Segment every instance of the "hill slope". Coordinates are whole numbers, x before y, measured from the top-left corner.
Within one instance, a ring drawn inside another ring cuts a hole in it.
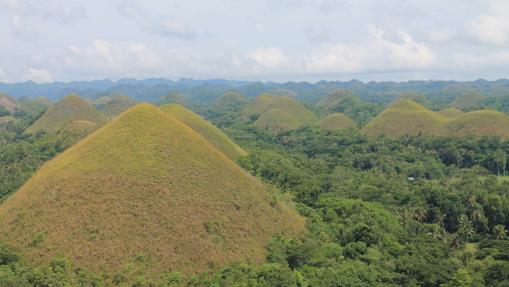
[[[258,116],[259,116],[264,112],[266,111],[269,105],[275,98],[275,97],[269,94],[265,93],[264,93],[253,99],[242,111],[243,114],[248,117],[257,115]]]
[[[243,114],[250,117],[253,116],[258,116],[254,124],[256,127],[264,129],[276,134],[282,132],[296,129],[302,126],[308,126],[315,125],[318,121],[316,115],[309,110],[302,104],[293,98],[285,96],[279,97],[275,97],[269,94],[262,94],[255,99],[242,110]]]
[[[245,104],[247,103],[247,98],[243,95],[237,92],[227,92],[216,100],[213,104],[212,106],[212,110],[219,112],[231,111],[232,110],[239,108]]]
[[[129,110],[47,163],[21,188],[0,206],[0,240],[19,248],[32,265],[47,263],[54,255],[63,254],[78,266],[95,271],[114,271],[124,268],[137,266],[137,262],[151,262],[146,267],[147,278],[163,271],[178,270],[191,273],[238,261],[260,262],[266,258],[265,247],[271,237],[282,232],[295,234],[303,230],[303,219],[284,203],[274,200],[264,185],[244,171],[201,136],[173,117],[150,105],[142,104]]]
[[[39,131],[54,132],[59,130],[69,123],[75,121],[88,121],[100,125],[101,125],[107,121],[102,114],[94,107],[76,95],[69,95],[64,98],[47,109],[45,113],[24,132],[35,133]]]
[[[161,110],[171,115],[191,128],[196,132],[201,135],[217,148],[230,158],[234,159],[247,154],[246,152],[231,140],[220,130],[195,113],[180,105],[176,104],[168,104],[160,107]]]
[[[462,114],[450,120],[445,126],[446,134],[449,135],[458,137],[473,136],[477,137],[488,136],[497,136],[505,139],[509,139],[509,116],[501,112],[490,110],[480,110]]]
[[[297,129],[301,126],[300,122],[294,117],[285,111],[280,109],[271,109],[263,114],[254,122],[254,126],[257,128],[269,131],[271,133],[276,134]]]
[[[396,137],[406,135],[414,135],[423,134],[435,136],[440,136],[443,132],[443,125],[447,122],[447,118],[444,116],[427,109],[409,99],[401,99],[386,109],[379,115],[372,120],[365,126],[361,129],[361,133],[371,137],[376,137],[382,135],[393,137]]]
[[[458,109],[454,108],[446,108],[439,111],[437,112],[440,114],[448,118],[452,118],[460,115],[464,113],[464,112]]]
[[[118,115],[123,112],[135,105],[136,105],[136,101],[127,96],[123,95],[115,95],[110,97],[102,97],[94,101],[93,103],[106,117],[111,118]]]
[[[321,120],[320,120],[319,124],[318,124],[320,128],[328,130],[336,130],[356,127],[357,124],[349,117],[342,113],[334,113],[329,115],[328,115]]]
[[[12,114],[20,110],[22,109],[15,99],[5,94],[0,93],[0,116],[5,114],[6,113]]]

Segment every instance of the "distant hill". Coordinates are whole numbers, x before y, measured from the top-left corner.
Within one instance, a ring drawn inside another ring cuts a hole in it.
[[[409,99],[404,98],[398,101],[386,109],[361,129],[361,133],[371,137],[375,137],[383,135],[391,137],[397,137],[405,135],[417,135],[421,134],[428,135],[441,135],[443,131],[443,125],[448,121],[447,117],[429,110]]]
[[[11,116],[0,116],[0,131],[4,130],[9,127],[8,126],[13,124],[16,123],[17,119]]]
[[[174,103],[182,105],[187,105],[187,99],[181,93],[177,92],[171,92],[166,95],[159,98],[158,104],[161,105],[167,104]]]
[[[5,94],[0,94],[0,116],[4,116],[9,115],[21,110],[21,107],[17,101],[13,98]]]
[[[337,90],[327,95],[319,100],[315,105],[316,108],[325,110],[334,111],[342,110],[346,107],[342,107],[344,106],[344,102],[349,100],[355,98],[355,97],[352,92],[346,90],[340,89]]]
[[[464,94],[458,97],[453,101],[452,106],[453,107],[462,110],[467,110],[470,108],[478,106],[478,104],[485,98],[479,92],[473,91],[469,91]]]
[[[509,116],[503,113],[491,110],[479,110],[462,114],[450,120],[445,126],[446,135],[450,135],[459,137],[472,136],[476,137],[487,136],[497,136],[505,139],[509,139]]]
[[[438,113],[448,118],[452,118],[460,115],[464,113],[464,112],[458,109],[454,108],[447,108],[440,110]]]
[[[358,125],[351,118],[342,113],[334,113],[328,115],[319,121],[319,127],[326,130],[337,130],[356,127]]]
[[[475,137],[490,136],[500,137],[503,139],[509,139],[509,116],[501,112],[490,110],[479,110],[466,113],[454,108],[450,108],[437,112],[429,110],[408,99],[404,99],[397,102],[385,110],[378,116],[361,129],[361,132],[371,137],[375,137],[383,135],[391,137],[397,137],[407,135],[417,135],[422,134],[439,137],[462,137],[471,136]]]
[[[279,234],[293,236],[303,231],[305,222],[287,203],[276,199],[263,184],[243,170],[199,134],[175,118],[149,104],[140,104],[129,110],[45,164],[34,176],[0,206],[0,240],[19,249],[25,261],[34,266],[48,263],[56,256],[65,256],[77,267],[83,267],[94,272],[112,272],[126,271],[127,276],[142,276],[149,279],[169,271],[192,273],[213,269],[235,262],[264,262],[267,256],[266,247],[272,237]]]
[[[242,113],[249,117],[258,117],[254,123],[256,127],[264,129],[276,134],[285,131],[296,129],[302,126],[310,126],[315,124],[318,122],[318,118],[302,104],[296,100],[292,98],[284,96],[280,97],[275,97],[268,94],[262,94],[255,99],[243,109]]]
[[[110,97],[106,96],[94,100],[92,104],[103,113],[106,117],[111,118],[118,115],[133,106],[136,105],[136,101],[127,96],[121,95],[115,95]]]
[[[264,93],[255,98],[242,110],[242,114],[249,117],[254,116],[258,117],[259,116],[266,111],[269,105],[275,98],[275,97],[269,94],[265,93]]]
[[[245,96],[237,92],[236,92],[231,91],[226,93],[220,97],[215,101],[214,102],[212,106],[212,110],[218,112],[222,112],[231,111],[239,108],[246,104],[248,100]]]
[[[301,122],[293,116],[285,111],[281,109],[271,109],[264,113],[254,122],[254,126],[260,129],[266,130],[273,134],[277,134],[297,129],[301,126]]]
[[[39,131],[55,132],[61,129],[70,122],[81,120],[79,121],[88,121],[100,125],[104,124],[106,121],[105,117],[94,107],[76,95],[69,95],[64,98],[47,109],[45,113],[24,132],[29,133],[35,133]]]
[[[211,143],[219,150],[229,157],[235,159],[246,154],[246,152],[231,140],[220,130],[198,115],[190,110],[178,104],[168,104],[160,107],[161,110],[171,115],[188,126],[208,140]]]

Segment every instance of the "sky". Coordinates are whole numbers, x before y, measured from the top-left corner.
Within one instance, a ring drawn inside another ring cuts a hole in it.
[[[356,79],[364,81],[449,80],[499,79],[509,77],[509,0],[248,0],[138,0],[67,0],[0,0],[0,82],[18,82],[30,80],[40,83],[56,81],[161,77],[172,79],[188,78],[203,79],[221,78],[234,80],[291,81],[347,80]]]

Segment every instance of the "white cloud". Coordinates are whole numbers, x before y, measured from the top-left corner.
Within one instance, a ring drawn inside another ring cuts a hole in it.
[[[0,0],[0,13],[3,12],[7,14],[9,18],[10,26],[11,30],[15,36],[30,39],[37,37],[40,27],[40,22],[44,21],[59,24],[67,24],[87,17],[86,10],[82,7],[68,5],[62,0],[49,0],[41,1],[19,0]]]
[[[259,49],[252,52],[248,55],[248,58],[254,61],[258,65],[262,67],[272,68],[280,66],[284,64],[288,63],[289,59],[283,52],[280,48],[264,48],[263,49]]]
[[[509,1],[505,0],[494,0],[489,4],[490,12],[482,14],[477,18],[466,25],[468,30],[476,40],[484,44],[499,46],[503,46],[509,43]]]
[[[27,78],[34,81],[34,82],[43,83],[50,82],[54,80],[54,79],[53,75],[48,71],[49,70],[30,67],[29,70],[29,74],[28,72]]]
[[[484,55],[464,53],[459,53],[453,56],[453,62],[455,66],[464,69],[469,69],[483,67],[506,67],[509,63],[509,51],[499,51]]]
[[[165,17],[152,13],[134,2],[128,1],[130,2],[125,1],[118,5],[117,9],[121,15],[136,22],[144,31],[165,36],[171,36],[186,39],[193,39],[196,35],[195,30],[177,18]]]
[[[383,31],[375,28],[371,28],[371,38],[368,43],[360,44],[347,44],[343,43],[329,44],[324,45],[312,51],[306,62],[306,69],[314,73],[346,73],[363,72],[377,70],[412,70],[428,68],[436,63],[436,57],[432,50],[424,44],[415,41],[407,32],[399,31],[397,41],[388,39]]]
[[[444,30],[433,30],[428,33],[429,40],[434,43],[443,43],[448,42],[451,38],[451,36],[449,32]]]
[[[70,54],[65,60],[65,67],[84,73],[105,73],[109,75],[122,75],[126,76],[141,75],[155,71],[159,71],[162,66],[162,61],[158,55],[151,49],[142,43],[134,42],[111,42],[103,40],[95,40],[91,47],[80,47],[73,45],[68,47]]]

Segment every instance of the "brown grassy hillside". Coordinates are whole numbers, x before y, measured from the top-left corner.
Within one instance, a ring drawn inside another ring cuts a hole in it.
[[[448,118],[452,118],[460,115],[464,113],[464,112],[458,109],[454,108],[446,108],[439,111],[437,112],[440,114]]]
[[[2,109],[6,111],[11,114],[21,110],[21,108],[18,102],[13,98],[5,94],[1,93],[0,94],[0,110]]]
[[[478,111],[469,112],[458,116],[454,118],[445,125],[446,135],[450,135],[459,137],[472,136],[478,137],[487,136],[497,136],[505,139],[509,139],[509,116],[501,112],[490,110],[480,110]]]
[[[72,95],[67,96],[47,109],[45,113],[24,132],[29,133],[35,133],[39,131],[56,132],[71,122],[76,121],[88,121],[100,125],[104,124],[106,121],[105,117],[94,107],[76,95],[70,94]]]
[[[327,130],[337,130],[356,127],[357,125],[353,119],[342,113],[334,113],[329,115],[328,115],[321,120],[320,120],[319,124],[318,124],[320,128]]]
[[[447,122],[447,118],[444,116],[427,109],[409,99],[401,99],[386,109],[362,128],[361,133],[371,137],[375,137],[383,135],[391,137],[396,137],[406,135],[419,135],[417,134],[433,135],[437,136],[443,134],[443,125]]]
[[[261,183],[239,167],[200,135],[173,117],[150,105],[142,104],[129,110],[47,163],[22,187],[0,206],[0,240],[18,248],[32,265],[46,263],[57,255],[63,255],[79,266],[95,271],[116,271],[122,268],[132,268],[141,261],[151,263],[146,265],[147,277],[164,271],[179,270],[187,273],[201,271],[237,261],[261,262],[265,260],[267,241],[278,233],[297,233],[303,230],[304,220],[285,203],[275,200]]]
[[[271,109],[260,116],[254,123],[254,127],[268,131],[273,134],[277,134],[297,129],[301,126],[300,122],[294,117],[285,111],[280,109]]]
[[[178,104],[168,104],[160,107],[161,110],[173,116],[185,124],[204,137],[218,149],[231,158],[235,159],[246,154],[246,152],[225,135],[223,132],[195,113],[188,109]]]
[[[127,96],[123,95],[116,95],[109,97],[103,97],[96,99],[92,104],[98,109],[108,118],[112,118],[116,116],[137,104],[135,100]]]

